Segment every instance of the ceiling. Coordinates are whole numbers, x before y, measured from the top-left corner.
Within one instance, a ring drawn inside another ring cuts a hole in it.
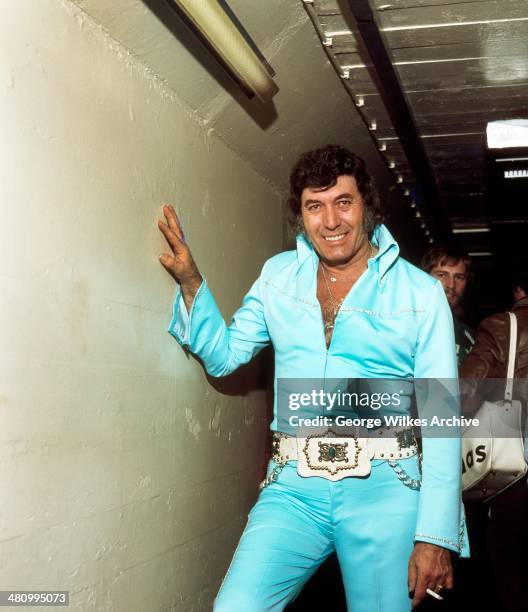
[[[396,98],[404,98],[410,113],[427,163],[432,170],[441,209],[455,235],[471,253],[482,280],[482,301],[492,310],[500,299],[490,299],[490,277],[496,282],[496,270],[523,251],[528,229],[528,213],[523,205],[528,194],[527,179],[504,180],[503,168],[527,168],[528,150],[487,151],[486,126],[489,121],[528,117],[528,2],[523,0],[369,0],[314,0],[306,3],[322,41],[345,85],[389,166],[414,199],[422,219],[423,230],[437,237],[428,199],[419,196],[420,177],[415,172],[416,168],[405,152],[405,140],[410,135],[397,129],[391,110]],[[379,65],[379,51],[363,33],[360,22],[364,17],[366,3],[400,84],[384,93],[383,84],[388,78]],[[496,160],[502,158],[516,159],[506,165]]]
[[[455,234],[472,253],[492,253],[474,257],[485,278],[497,262],[515,255],[515,232],[522,237],[528,216],[520,207],[508,214],[502,202],[511,186],[513,197],[526,199],[528,179],[503,182],[501,172],[492,171],[495,157],[487,153],[485,133],[487,121],[528,116],[528,0],[287,0],[228,0],[228,3],[274,69],[280,91],[267,106],[247,100],[170,7],[171,0],[71,0],[95,20],[134,57],[166,83],[206,130],[212,130],[283,194],[287,188],[288,171],[300,152],[331,142],[345,144],[365,158],[378,183],[383,198],[390,203],[392,221],[398,228],[397,235],[417,257],[432,239],[446,238],[445,231],[482,227],[491,231]],[[397,75],[397,86],[387,86],[387,72],[380,72],[379,50],[372,47],[356,17],[361,10],[371,12],[391,69]],[[393,110],[404,103],[410,112],[412,130],[403,130]],[[503,216],[501,227],[493,222]],[[483,299],[490,305],[498,300]]]
[[[329,142],[353,142],[359,154],[366,158],[383,191],[388,191],[392,183],[392,176],[383,163],[360,118],[323,51],[318,38],[300,0],[228,0],[230,6],[276,72],[275,80],[281,90],[270,104],[263,105],[254,100],[249,101],[206,51],[200,42],[171,8],[168,0],[71,0],[98,23],[134,57],[158,77],[175,93],[177,98],[206,129],[218,136],[282,193],[286,190],[289,170],[301,152]]]

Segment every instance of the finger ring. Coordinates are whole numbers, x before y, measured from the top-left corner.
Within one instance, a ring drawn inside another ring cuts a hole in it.
[[[436,592],[428,588],[427,587],[426,592],[427,594],[431,596],[440,601],[443,601],[444,598]]]

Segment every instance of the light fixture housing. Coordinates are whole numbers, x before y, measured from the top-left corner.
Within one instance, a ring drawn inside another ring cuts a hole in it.
[[[249,98],[256,97],[264,102],[269,101],[279,90],[272,78],[275,73],[242,25],[224,0],[166,0],[183,15],[195,31]]]

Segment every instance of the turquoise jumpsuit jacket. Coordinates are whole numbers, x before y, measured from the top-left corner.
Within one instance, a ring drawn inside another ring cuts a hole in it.
[[[290,461],[272,484],[263,489],[251,514],[215,604],[215,611],[265,612],[283,610],[327,556],[336,550],[341,567],[349,610],[360,612],[397,612],[410,610],[406,567],[415,541],[434,543],[464,556],[468,553],[460,490],[461,486],[460,439],[454,436],[441,438],[423,437],[421,476],[417,456],[398,462],[410,478],[422,479],[419,491],[404,486],[386,460],[373,460],[371,474],[365,478],[345,478],[335,483],[320,477],[301,478],[296,472],[296,461]],[[298,236],[296,250],[284,252],[269,259],[233,317],[231,325],[227,326],[204,279],[188,312],[178,291],[169,330],[178,342],[202,360],[208,373],[215,377],[226,376],[271,343],[275,352],[275,392],[278,379],[298,378],[325,379],[356,378],[378,378],[411,381],[415,379],[457,379],[457,367],[452,317],[441,283],[399,257],[399,247],[385,226],[378,224],[370,240],[379,250],[344,300],[336,318],[332,340],[327,350],[320,305],[316,297],[318,256],[305,236]],[[277,413],[277,392],[272,430],[293,434],[284,415]],[[403,415],[409,412],[412,400],[409,395],[400,407]],[[268,473],[276,466],[271,460]]]

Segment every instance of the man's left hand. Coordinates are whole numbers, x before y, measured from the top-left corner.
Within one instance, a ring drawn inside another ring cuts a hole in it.
[[[411,555],[409,562],[408,582],[409,592],[414,594],[412,605],[414,609],[427,595],[426,590],[429,589],[436,592],[441,592],[441,587],[445,589],[449,589],[453,587],[453,573],[450,555],[450,551],[437,545],[424,542],[417,542]]]

